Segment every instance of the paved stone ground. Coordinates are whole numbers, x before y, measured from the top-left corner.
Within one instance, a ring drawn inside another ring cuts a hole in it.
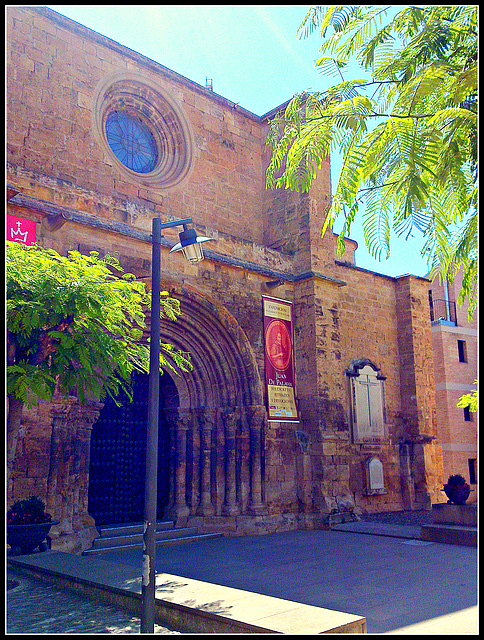
[[[10,634],[26,633],[55,634],[73,633],[82,634],[94,633],[121,634],[140,634],[140,619],[126,611],[67,590],[61,590],[53,586],[26,576],[8,566],[7,575],[7,582],[14,581],[19,585],[7,591],[7,609],[6,632]],[[160,625],[155,625],[155,634],[174,634],[178,633]]]
[[[360,516],[362,521],[374,522],[388,524],[410,526],[423,526],[427,524],[432,524],[432,511],[419,510],[417,511],[384,512],[375,514],[365,514]]]
[[[115,633],[122,634],[139,633],[139,619],[126,611],[66,590],[61,590],[53,586],[23,575],[12,567],[8,567],[7,578],[14,578],[20,582],[19,586],[7,592],[7,633],[76,633],[80,634],[91,633]],[[462,575],[455,576],[453,572],[447,573],[444,568],[445,561],[439,558],[446,555],[449,550],[445,546],[423,542],[424,549],[433,550],[436,559],[431,563],[432,573],[438,572],[439,581],[450,581],[446,588],[450,590],[456,589],[456,583],[461,587],[467,588],[465,592],[474,593],[475,586],[469,576],[473,575],[472,550],[465,547],[452,549],[452,556],[459,553],[470,566],[461,570]],[[163,561],[161,551],[159,559],[163,566],[172,555],[180,556],[180,566],[176,565],[170,569],[172,573],[183,575],[183,571],[193,563],[193,552],[202,566],[202,575],[207,568],[203,564],[204,558],[209,568],[215,566],[215,573],[219,562],[210,553],[211,545],[204,541],[205,548],[195,544],[176,550],[176,554],[170,552]],[[375,526],[379,522],[389,525],[403,525],[411,527],[417,527],[431,522],[432,514],[426,510],[417,512],[395,512],[361,516],[361,520]],[[329,601],[314,601],[314,605],[343,610],[342,603],[347,602],[348,594],[345,585],[338,587],[338,572],[334,573]],[[372,611],[377,604],[366,601],[369,628],[369,632],[389,632],[378,616],[389,615],[389,603],[381,604],[382,611]],[[263,535],[261,540],[254,538],[250,543],[247,552],[250,556],[241,558],[250,561],[255,553],[258,567],[261,563],[261,551],[267,552]],[[298,581],[288,588],[287,582],[292,576],[291,571],[286,577],[286,581],[279,592],[269,594],[278,597],[292,597],[297,600],[298,590],[302,588]],[[372,540],[371,536],[356,536],[354,543],[358,549],[358,537],[365,541],[364,546],[377,547],[384,550],[391,545],[392,553],[400,549],[390,539],[384,544],[380,541]],[[213,543],[220,554],[220,545],[224,546],[235,547],[237,561],[241,561],[237,550],[242,541],[222,539]],[[441,611],[435,604],[435,609],[426,614],[423,618],[434,618],[437,614],[448,613],[444,606]],[[387,626],[390,630],[409,623],[403,614],[402,620]],[[178,632],[156,625],[155,633],[175,634]],[[238,564],[232,568],[233,578],[236,582],[241,568]],[[473,594],[463,606],[472,607],[475,603]],[[208,579],[224,585],[224,583],[218,574]],[[420,541],[406,540],[398,544],[407,545],[415,545]],[[443,628],[452,628],[451,624],[444,615]],[[452,624],[460,629],[464,623],[456,619]],[[232,584],[228,585],[247,589],[246,584]],[[379,585],[366,585],[367,590],[373,588],[378,591]],[[370,562],[371,576],[378,575]],[[356,594],[361,592],[365,585],[359,585]],[[195,576],[195,578],[207,580],[206,575]],[[328,578],[326,574],[320,586],[325,584]],[[399,584],[395,586],[397,593],[403,586]],[[472,623],[475,627],[474,619],[478,615],[472,613]],[[297,578],[298,565],[296,562],[294,569]],[[417,602],[420,606],[423,600],[418,596]],[[414,587],[423,581],[416,579]],[[129,554],[122,555],[124,563]],[[451,614],[464,615],[465,611]],[[382,593],[390,586],[385,584]],[[119,558],[114,554],[113,563]],[[357,567],[362,560],[358,557]],[[331,539],[331,532],[325,532]],[[418,604],[410,602],[411,607]],[[354,578],[358,583],[358,574]],[[339,589],[342,593],[333,593]],[[304,602],[307,595],[304,591]],[[326,571],[332,570],[330,565]],[[260,587],[254,589],[260,592]],[[223,575],[227,577],[225,569]],[[285,535],[291,539],[290,534]],[[366,554],[361,554],[363,559]],[[273,579],[277,582],[276,575]],[[299,557],[303,557],[302,551]],[[437,633],[434,629],[431,633]],[[135,557],[137,563],[139,558]]]

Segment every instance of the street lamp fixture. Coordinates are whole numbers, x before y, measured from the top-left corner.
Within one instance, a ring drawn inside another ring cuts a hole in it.
[[[204,258],[201,244],[212,239],[197,235],[195,230],[186,227],[193,221],[189,218],[163,223],[158,217],[152,220],[152,266],[151,270],[152,288],[150,335],[149,384],[146,460],[142,571],[142,599],[140,633],[154,633],[155,608],[155,574],[157,506],[158,429],[159,405],[160,323],[161,257],[161,229],[183,225],[183,231],[179,233],[180,242],[171,249],[170,253],[181,250],[190,262],[197,263]]]
[[[197,236],[196,230],[187,228],[186,224],[183,224],[183,230],[179,234],[180,242],[175,245],[170,251],[170,253],[176,252],[181,250],[189,262],[196,263],[203,260],[203,250],[200,244],[212,240],[211,238],[203,236]]]

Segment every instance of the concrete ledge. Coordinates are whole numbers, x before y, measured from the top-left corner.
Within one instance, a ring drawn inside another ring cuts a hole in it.
[[[364,617],[258,594],[251,592],[174,575],[162,573],[157,575],[156,586],[156,611],[157,621],[185,633],[271,633],[294,634],[352,633],[366,633],[366,621]],[[52,551],[8,558],[10,564],[34,577],[125,608],[139,615],[141,608],[141,577],[130,575],[130,568],[95,557],[86,557]]]
[[[432,525],[426,525],[421,527],[421,540],[429,541],[448,544],[453,544],[477,547],[477,527],[470,527],[454,525],[434,524]]]
[[[226,633],[230,632],[253,633],[310,634],[335,633],[366,633],[366,622],[363,617],[313,606],[233,588],[168,574],[162,574],[157,577],[157,605],[158,611],[166,607],[164,620],[180,627],[187,624],[187,616],[191,617],[190,630],[211,633]],[[170,604],[179,609],[183,617],[176,620],[168,617],[174,610],[169,608]]]

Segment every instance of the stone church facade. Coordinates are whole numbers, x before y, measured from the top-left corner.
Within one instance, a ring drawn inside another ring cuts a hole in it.
[[[264,188],[269,155],[265,145],[269,121],[278,109],[261,117],[139,54],[44,7],[8,7],[7,12],[7,214],[35,223],[36,242],[64,254],[70,249],[115,253],[125,269],[150,283],[152,218],[159,216],[164,222],[192,217],[197,233],[211,237],[204,261],[193,265],[169,249],[178,241],[176,229],[167,229],[162,240],[162,288],[181,301],[182,317],[176,322],[161,321],[162,339],[191,354],[194,371],[178,376],[163,374],[160,431],[159,515],[175,520],[176,526],[195,525],[202,531],[222,531],[230,535],[328,526],[328,515],[348,509],[363,512],[426,508],[442,499],[442,455],[436,436],[435,395],[427,279],[410,275],[393,278],[355,266],[356,243],[347,239],[345,256],[337,257],[334,234],[319,235],[331,195],[329,159],[322,167],[308,195]],[[60,524],[53,529],[53,546],[73,552],[89,547],[101,522],[134,520],[139,514],[140,495],[134,477],[142,477],[143,411],[146,401],[146,379],[136,381],[134,406],[121,409],[95,402],[82,406],[74,395],[25,411],[14,472],[7,490],[8,502],[34,494],[42,497]],[[290,302],[293,308],[295,377],[299,422],[268,421],[264,370],[263,295]],[[114,144],[126,133],[124,124],[134,123],[145,146],[136,160],[123,158]]]

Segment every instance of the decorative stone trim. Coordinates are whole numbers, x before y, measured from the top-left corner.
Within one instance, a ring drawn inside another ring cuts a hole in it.
[[[366,358],[362,358],[358,359],[352,360],[350,365],[345,372],[347,376],[352,377],[356,377],[360,375],[360,369],[362,369],[367,365],[371,367],[377,374],[377,379],[382,380],[386,380],[386,376],[383,376],[380,372],[380,368],[370,360]]]
[[[192,167],[194,143],[190,125],[181,108],[161,87],[149,78],[138,74],[124,72],[108,76],[98,86],[94,94],[92,116],[94,134],[114,167],[126,178],[152,188],[157,187],[167,190],[178,186],[187,179]],[[158,147],[158,159],[153,171],[146,173],[138,173],[128,168],[119,160],[111,149],[107,139],[105,127],[108,115],[116,110],[123,111],[139,118],[151,131]]]

